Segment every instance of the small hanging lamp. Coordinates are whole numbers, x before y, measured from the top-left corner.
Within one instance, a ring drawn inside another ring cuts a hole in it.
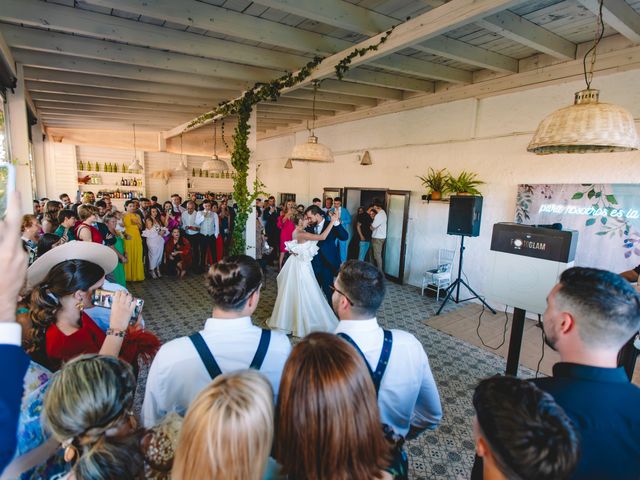
[[[136,137],[135,122],[133,125],[133,139],[134,155],[134,159],[132,163],[127,167],[128,171],[132,172],[136,172],[140,171],[144,168],[143,167],[140,163],[137,156],[136,143]]]
[[[587,88],[575,93],[574,105],[555,111],[540,123],[526,150],[540,155],[560,153],[592,153],[632,151],[640,148],[640,141],[633,117],[626,109],[616,105],[599,102],[599,91],[591,88],[598,45],[604,35],[603,0],[600,0],[597,28],[594,44],[586,53],[583,59],[583,71]],[[590,67],[587,71],[587,58],[591,54]]]
[[[368,166],[372,165],[372,161],[370,155],[371,154],[367,151],[365,151],[360,160],[360,165],[364,166]]]
[[[187,166],[184,164],[183,157],[183,151],[182,134],[180,134],[180,164],[175,168],[175,172],[181,173],[183,172],[187,172],[188,170]]]
[[[286,162],[284,166],[285,169],[292,169],[293,167],[292,160],[290,157]]]
[[[334,162],[334,158],[330,148],[318,142],[318,138],[314,135],[315,121],[316,117],[315,112],[315,107],[316,95],[319,83],[318,81],[313,81],[312,124],[311,129],[309,129],[310,134],[306,143],[295,145],[290,156],[289,161],[302,161],[325,162]],[[293,167],[288,167],[289,163],[288,161],[284,168],[291,168]]]
[[[224,160],[219,159],[217,152],[217,135],[216,122],[214,119],[213,124],[213,154],[210,160],[205,161],[202,166],[203,170],[207,170],[210,172],[214,172],[218,173],[230,170],[227,164]]]

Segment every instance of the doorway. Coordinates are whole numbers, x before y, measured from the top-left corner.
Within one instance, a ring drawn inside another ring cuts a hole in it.
[[[384,209],[387,215],[387,237],[383,253],[384,273],[390,280],[402,284],[404,275],[406,250],[406,240],[410,192],[406,191],[382,189],[350,187],[344,187],[343,203],[353,218],[352,231],[355,227],[355,219],[358,207],[362,206],[366,208],[375,201],[379,201],[384,204]]]

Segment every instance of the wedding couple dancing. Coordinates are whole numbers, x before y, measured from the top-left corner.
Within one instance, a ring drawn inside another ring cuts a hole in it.
[[[315,204],[306,209],[305,213],[296,214],[292,220],[296,226],[293,235],[293,240],[285,243],[290,255],[277,278],[278,294],[269,324],[271,328],[290,333],[298,337],[303,337],[312,331],[335,331],[338,321],[331,307],[331,299],[334,279],[338,272],[341,264],[337,240],[348,240],[348,233],[341,224],[337,211],[333,211],[329,217]]]

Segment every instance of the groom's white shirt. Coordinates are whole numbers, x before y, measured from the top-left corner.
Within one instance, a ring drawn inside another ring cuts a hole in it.
[[[323,232],[323,228],[325,223],[325,220],[323,220],[315,226],[315,232],[318,236],[319,235]]]

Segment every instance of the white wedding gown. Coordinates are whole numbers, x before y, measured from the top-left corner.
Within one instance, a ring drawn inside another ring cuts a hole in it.
[[[300,244],[295,240],[284,243],[291,254],[285,263],[277,278],[277,297],[271,318],[268,323],[271,328],[291,333],[295,336],[302,337],[314,331],[326,331],[333,332],[337,326],[338,321],[315,277],[311,263],[312,259],[318,252],[317,241],[308,241]]]

